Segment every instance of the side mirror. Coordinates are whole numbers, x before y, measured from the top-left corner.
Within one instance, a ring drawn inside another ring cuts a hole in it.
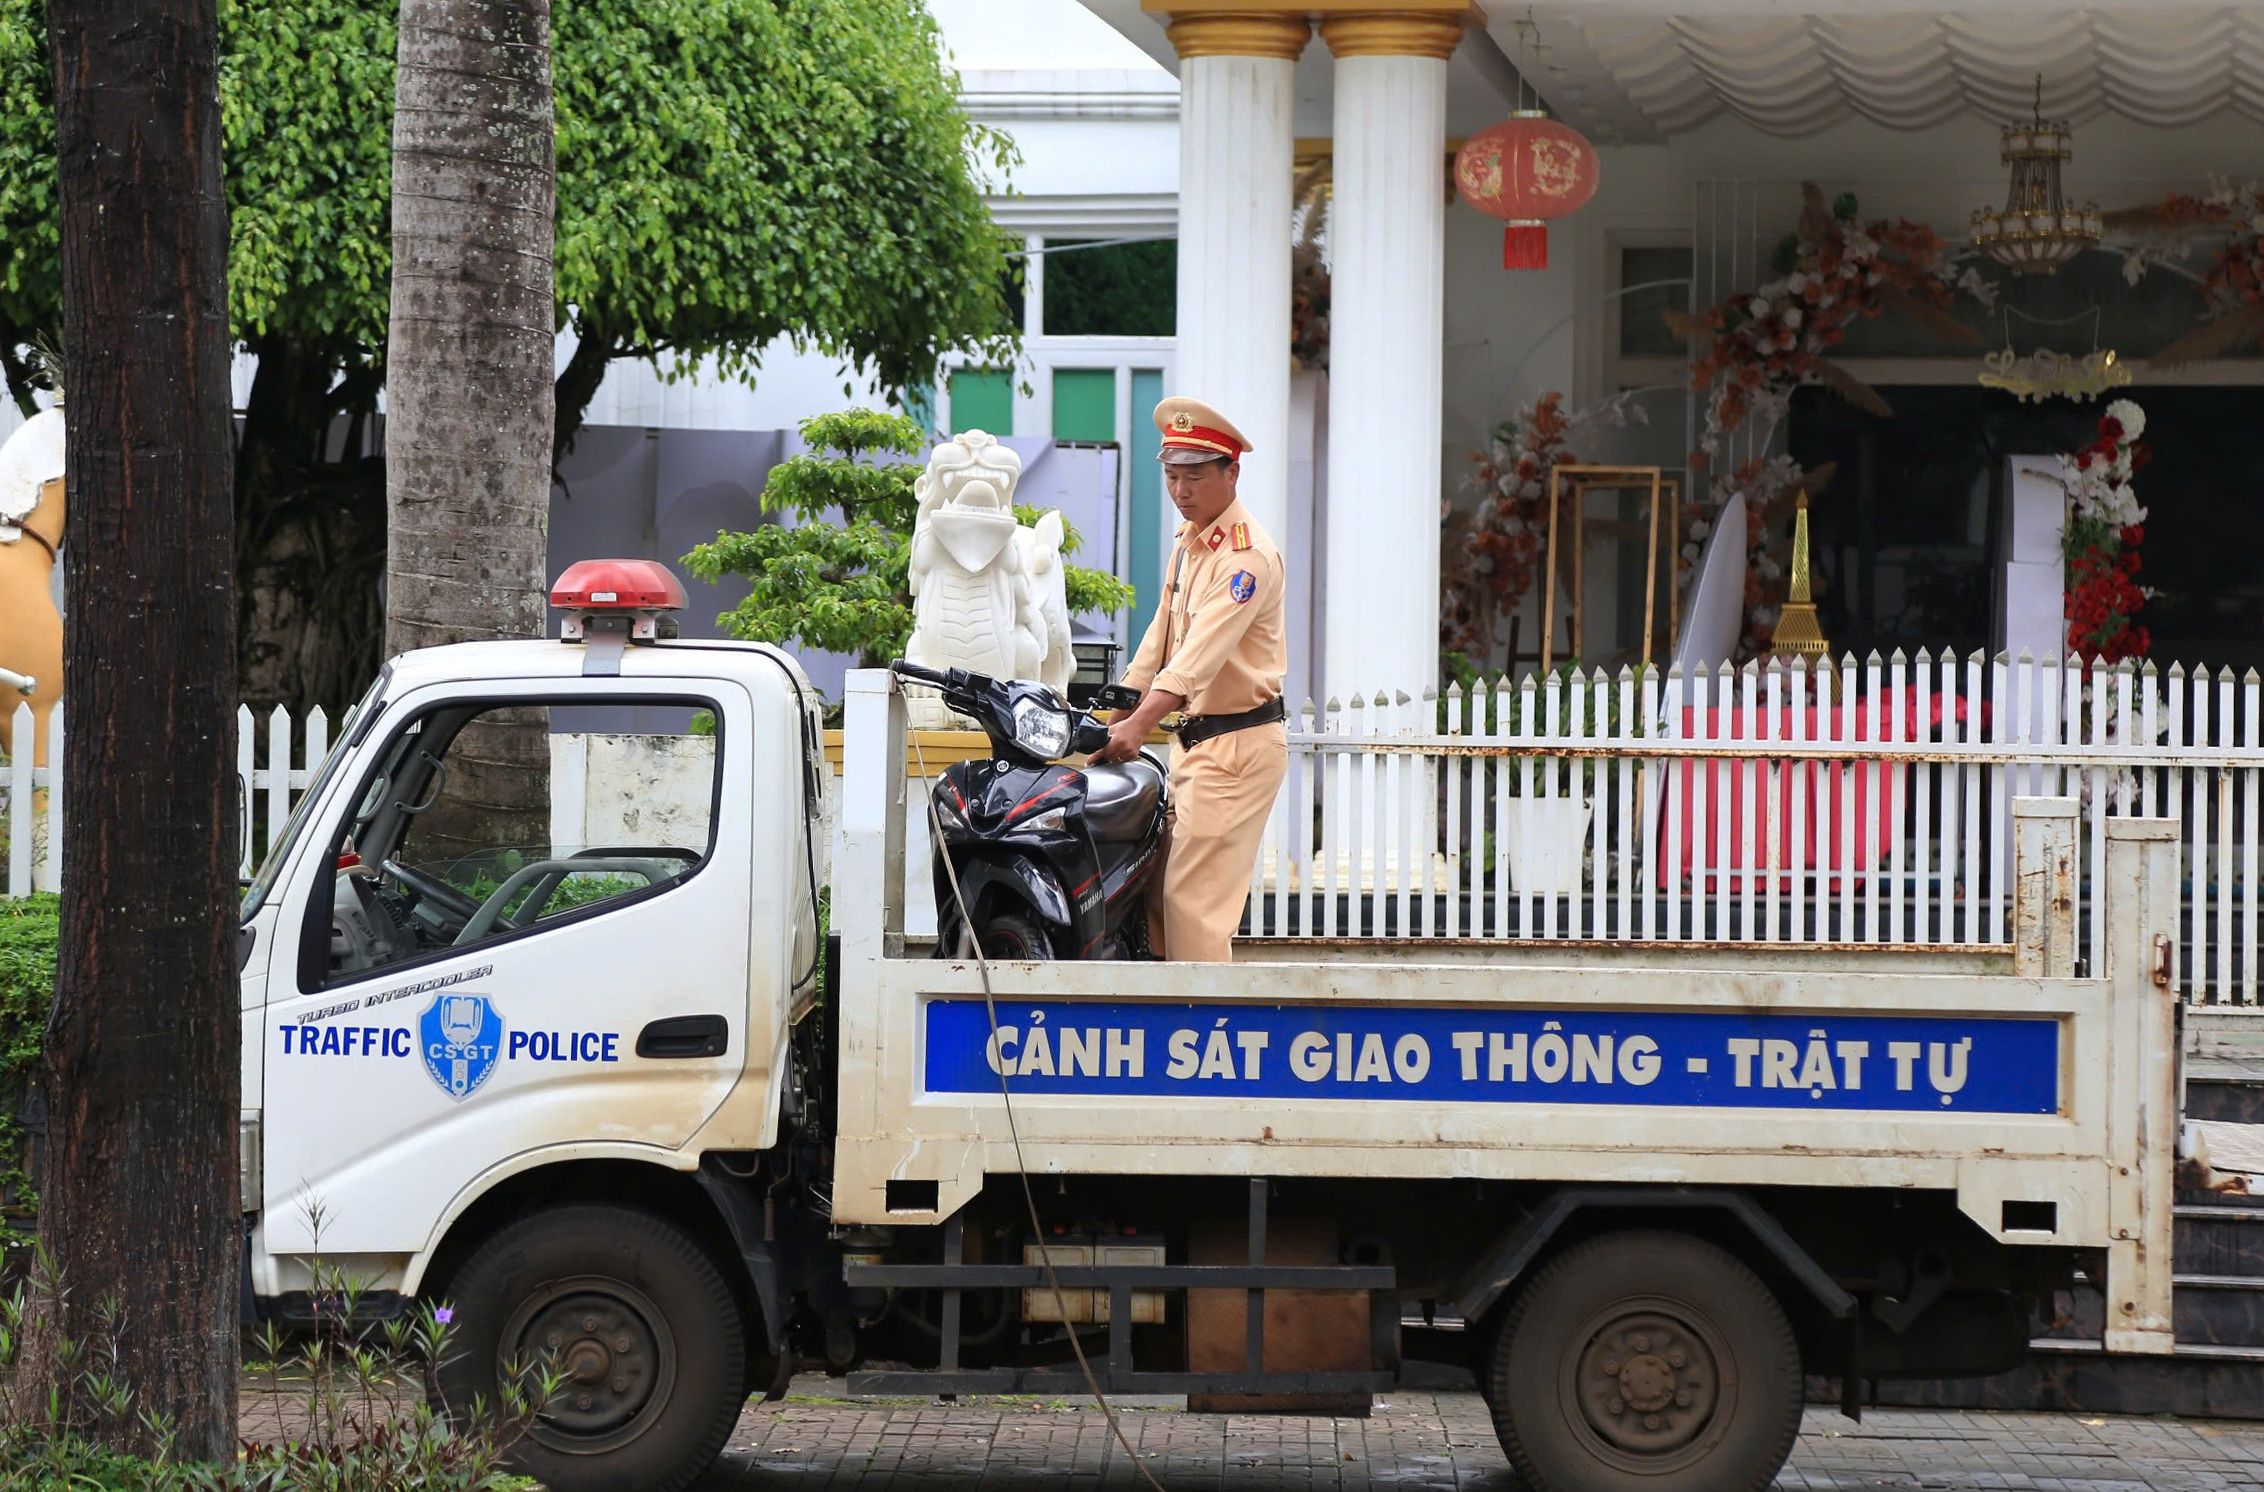
[[[1136,709],[1142,697],[1141,692],[1120,684],[1109,684],[1097,689],[1093,696],[1093,703],[1096,708],[1111,710]]]

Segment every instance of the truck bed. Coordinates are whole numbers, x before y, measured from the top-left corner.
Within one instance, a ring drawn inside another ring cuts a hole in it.
[[[2043,868],[2024,865],[2012,955],[1907,951],[1615,948],[1296,943],[1232,965],[972,962],[926,957],[904,938],[902,702],[853,689],[835,919],[842,934],[838,1021],[841,1071],[861,1076],[840,1102],[832,1212],[838,1223],[939,1224],[980,1192],[986,1174],[1391,1178],[1926,1190],[1953,1193],[1963,1215],[2002,1243],[2109,1249],[2115,1310],[2109,1337],[2125,1350],[2167,1350],[2171,1182],[2177,1119],[2176,993],[2168,964],[2178,891],[2171,823],[2120,819],[2109,826],[2108,978],[2071,978],[2072,909]]]

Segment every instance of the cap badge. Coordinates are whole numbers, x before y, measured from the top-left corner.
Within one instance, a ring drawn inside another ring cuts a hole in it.
[[[1181,410],[1173,414],[1170,421],[1171,429],[1177,433],[1184,433],[1191,432],[1195,427],[1195,420],[1189,411]]]

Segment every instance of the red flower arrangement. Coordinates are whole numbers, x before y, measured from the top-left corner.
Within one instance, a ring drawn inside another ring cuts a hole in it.
[[[2067,569],[2064,604],[2068,647],[2080,655],[2110,664],[2146,655],[2150,646],[2149,630],[2136,620],[2147,598],[2139,579],[2146,509],[2138,504],[2131,484],[2134,473],[2150,461],[2150,449],[2138,438],[2146,423],[2139,406],[2125,399],[2111,403],[2091,442],[2061,460],[2063,485],[2071,497],[2064,542]]]

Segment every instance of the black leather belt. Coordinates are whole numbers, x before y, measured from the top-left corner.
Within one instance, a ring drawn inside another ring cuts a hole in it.
[[[1284,700],[1278,697],[1248,711],[1231,714],[1197,716],[1185,718],[1176,732],[1181,748],[1189,748],[1215,737],[1241,730],[1286,720],[1286,708]]]

